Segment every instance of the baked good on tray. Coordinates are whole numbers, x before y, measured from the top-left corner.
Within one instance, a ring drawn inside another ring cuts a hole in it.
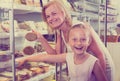
[[[3,77],[0,76],[0,81],[10,81],[9,78]]]
[[[30,76],[28,72],[24,70],[20,71],[21,70],[17,71],[16,76],[17,81],[22,81],[30,78]]]
[[[31,46],[28,46],[23,49],[23,53],[27,55],[33,55],[31,54],[35,53],[35,49]]]
[[[43,68],[37,67],[32,67],[29,69],[33,72],[38,73],[36,74],[44,73],[45,72]]]

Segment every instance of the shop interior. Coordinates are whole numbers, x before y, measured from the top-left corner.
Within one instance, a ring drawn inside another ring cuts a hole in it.
[[[47,24],[43,21],[42,16],[42,6],[46,5],[50,0],[0,0],[0,81],[55,81],[57,72],[56,71],[56,67],[60,77],[62,72],[63,74],[61,75],[64,75],[66,67],[66,64],[62,64],[62,68],[56,66],[56,64],[43,62],[32,62],[24,64],[22,67],[16,68],[17,64],[15,61],[16,58],[23,58],[30,55],[35,54],[42,53],[40,54],[45,54],[46,52],[42,46],[40,42],[27,40],[27,36],[31,36],[30,33],[32,30],[36,30],[36,31],[41,33],[48,41],[49,44],[54,48],[56,43],[55,42],[56,37],[55,39],[54,31],[50,29],[49,28]],[[109,51],[115,65],[115,80],[113,81],[120,81],[120,58],[119,60],[120,54],[120,4],[119,6],[120,0],[61,0],[64,4],[71,15],[73,22],[77,20],[89,22],[94,29],[98,34],[101,39],[101,40],[105,45]],[[66,78],[66,76],[62,76],[62,78]],[[62,80],[62,79],[59,81],[68,81],[66,80]]]

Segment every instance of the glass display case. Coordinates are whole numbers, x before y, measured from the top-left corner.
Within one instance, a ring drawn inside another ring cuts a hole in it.
[[[54,46],[54,35],[48,35],[48,32],[47,25],[42,21],[41,16],[41,9],[40,0],[34,0],[34,3],[32,3],[32,0],[27,1],[27,0],[24,3],[23,0],[1,0],[0,3],[0,80],[5,81],[38,81],[43,80],[47,81],[46,77],[52,80],[54,76],[55,70],[54,64],[47,63],[41,62],[34,62],[26,63],[20,67],[17,67],[17,62],[16,64],[15,59],[19,58],[23,58],[26,56],[28,56],[34,54],[34,55],[38,53],[45,54],[45,52],[44,48],[42,48],[41,44],[36,41],[30,41],[26,39],[26,36],[27,34],[32,32],[32,28],[33,29],[37,31],[38,28],[40,30],[37,32],[41,32],[44,36],[48,38],[49,44],[51,44],[51,46]]]
[[[4,7],[3,5],[5,5],[5,3],[1,1],[0,4],[0,79],[3,81],[13,81],[15,77],[14,78],[15,73],[14,64],[14,44],[12,42],[14,41],[13,36],[13,29],[12,22],[11,24],[13,18],[12,14],[13,10],[12,12],[12,6],[11,2],[7,2],[6,4],[9,4],[9,8],[8,6]]]

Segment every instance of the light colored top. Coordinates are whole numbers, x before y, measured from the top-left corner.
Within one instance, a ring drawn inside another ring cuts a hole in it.
[[[91,79],[91,77],[94,65],[97,59],[97,58],[92,55],[89,56],[87,60],[83,63],[79,64],[75,65],[77,64],[74,64],[74,59],[73,58],[74,54],[72,53],[68,53],[66,56],[67,66],[68,64],[68,69],[70,80],[71,81],[90,81]]]

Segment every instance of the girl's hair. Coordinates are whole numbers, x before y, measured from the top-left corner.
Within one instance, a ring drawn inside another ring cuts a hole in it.
[[[88,32],[89,32],[89,28],[86,27],[85,23],[81,22],[78,23],[73,25],[69,31],[69,33],[72,29],[79,28],[84,29]]]
[[[46,17],[45,10],[50,6],[55,4],[62,12],[63,10],[63,14],[64,13],[66,17],[65,16],[65,21],[67,24],[67,25],[71,27],[72,26],[72,22],[70,14],[68,14],[68,12],[65,7],[65,4],[64,6],[61,0],[53,0],[47,3],[47,4],[43,6],[42,11],[43,20],[46,22],[47,22]],[[48,23],[47,24],[48,26]]]
[[[70,34],[70,31],[76,28],[84,29],[86,33],[88,33],[90,40],[91,42],[91,37],[89,28],[85,26],[88,26],[84,24],[86,23],[81,22],[80,23],[74,24],[69,31]]]

